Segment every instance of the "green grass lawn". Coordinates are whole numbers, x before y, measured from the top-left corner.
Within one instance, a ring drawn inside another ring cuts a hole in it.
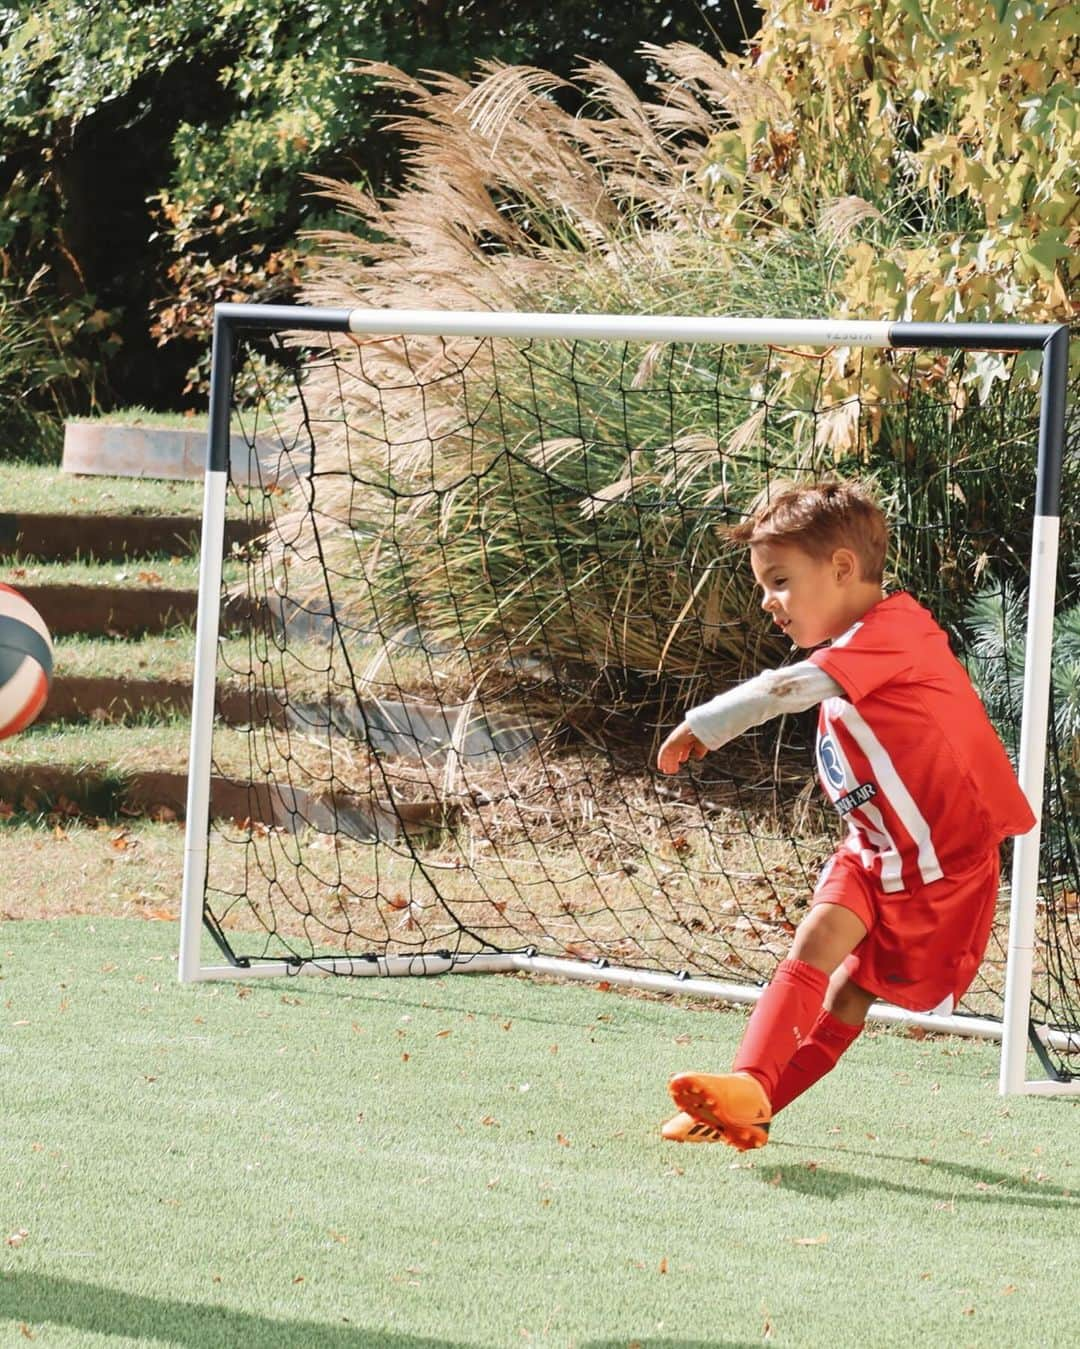
[[[197,590],[199,562],[197,557],[185,556],[104,563],[89,561],[41,562],[30,560],[0,561],[0,581],[17,588],[23,585],[78,585],[120,590]]]
[[[197,432],[205,434],[208,427],[208,418],[206,414],[194,414],[162,412],[137,405],[132,405],[115,411],[89,416],[68,418],[70,422],[81,424],[157,427]]]
[[[14,460],[0,463],[0,497],[6,511],[15,513],[124,515],[128,514],[201,516],[203,504],[203,481],[163,480],[68,474],[59,468]],[[235,493],[230,493],[226,503],[229,516],[243,516],[243,504]]]
[[[179,625],[167,632],[146,634],[134,639],[72,634],[55,641],[55,676],[105,677],[135,679],[168,679],[191,680],[196,635],[190,627]],[[273,643],[260,638],[256,644],[246,637],[223,637],[218,644],[221,657],[220,678],[226,682],[230,671],[245,672],[252,668],[252,649],[256,652],[255,670],[266,678],[257,658],[266,658],[275,673],[282,666],[282,657]],[[289,638],[289,690],[307,674],[307,685],[324,692],[327,684],[325,669],[328,662],[327,644]],[[355,670],[362,671],[372,655],[358,644],[352,657]],[[383,681],[374,684],[376,693],[387,697],[396,685],[382,666]]]
[[[108,765],[118,773],[155,770],[185,773],[187,768],[190,739],[190,718],[184,713],[169,718],[147,716],[135,723],[63,722],[36,724],[9,742],[0,742],[0,766],[41,764],[59,766]],[[246,772],[250,763],[247,738],[239,732],[219,727],[215,735],[215,764],[223,771]]]
[[[181,515],[199,516],[202,508],[203,486],[201,482],[156,480],[68,474],[58,467],[9,461],[0,463],[0,497],[10,512],[35,513]]]
[[[196,634],[191,628],[178,625],[167,633],[142,635],[137,640],[80,634],[73,634],[56,643],[54,649],[54,674],[58,677],[68,676],[135,679],[191,679]]]
[[[14,1345],[353,1346],[488,1345],[662,1346],[1075,1345],[1074,1275],[1080,1205],[1075,1102],[998,1098],[994,1045],[873,1032],[857,1044],[844,1065],[778,1122],[768,1149],[743,1157],[720,1146],[677,1147],[658,1140],[670,1072],[729,1062],[745,1016],[509,977],[350,982],[313,979],[181,987],[175,981],[176,924],[87,917],[0,925],[0,1169],[0,1342]]]

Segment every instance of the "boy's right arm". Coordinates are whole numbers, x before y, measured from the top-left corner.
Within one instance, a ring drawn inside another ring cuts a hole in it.
[[[789,667],[764,672],[688,712],[684,721],[665,741],[658,754],[658,766],[663,773],[674,773],[691,757],[700,758],[708,750],[716,749],[752,727],[777,716],[806,710],[833,696],[843,696],[843,690],[836,680],[810,661],[803,661]]]

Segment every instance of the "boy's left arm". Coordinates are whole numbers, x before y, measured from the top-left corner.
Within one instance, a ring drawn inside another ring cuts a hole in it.
[[[830,697],[844,694],[835,679],[810,661],[803,661],[789,667],[766,671],[688,712],[684,721],[668,737],[658,753],[658,766],[663,773],[675,773],[690,757],[701,758],[709,750],[716,749],[752,727],[777,716],[804,711]]]

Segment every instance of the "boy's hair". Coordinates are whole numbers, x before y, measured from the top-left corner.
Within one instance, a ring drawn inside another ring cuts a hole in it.
[[[776,480],[754,500],[744,521],[727,532],[732,541],[747,546],[774,542],[794,545],[816,558],[827,561],[838,548],[850,548],[859,561],[861,579],[878,583],[882,581],[889,538],[888,524],[883,512],[869,489],[861,483],[831,479],[803,484]]]

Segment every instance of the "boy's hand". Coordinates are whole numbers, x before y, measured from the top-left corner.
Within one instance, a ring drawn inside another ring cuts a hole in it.
[[[659,750],[657,762],[659,770],[666,774],[675,774],[691,758],[699,759],[704,757],[708,748],[698,740],[687,723],[683,721],[667,738]]]

